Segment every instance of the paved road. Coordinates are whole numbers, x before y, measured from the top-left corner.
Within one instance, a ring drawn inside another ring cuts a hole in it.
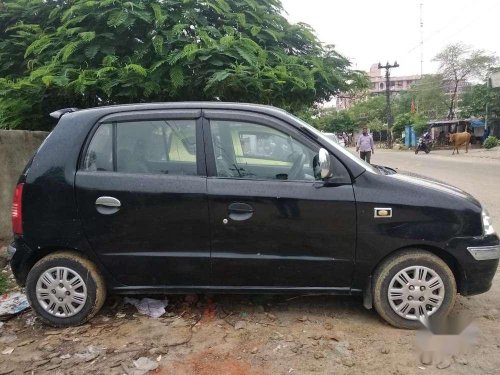
[[[435,178],[461,188],[475,196],[488,210],[493,218],[494,227],[499,231],[500,227],[500,158],[476,157],[463,153],[451,156],[451,151],[442,151],[416,155],[410,151],[381,150],[376,150],[371,162],[375,164],[384,165],[399,169],[413,172]]]

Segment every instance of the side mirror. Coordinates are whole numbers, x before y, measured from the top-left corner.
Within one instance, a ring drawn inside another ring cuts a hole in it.
[[[327,179],[332,177],[333,175],[332,165],[331,161],[330,156],[327,150],[323,148],[322,147],[319,151],[319,164],[321,176],[322,179]]]

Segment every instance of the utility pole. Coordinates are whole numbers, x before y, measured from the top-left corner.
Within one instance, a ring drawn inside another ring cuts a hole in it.
[[[392,147],[392,129],[393,121],[391,109],[391,101],[390,97],[391,93],[390,88],[390,69],[400,67],[396,60],[392,66],[388,61],[385,66],[384,66],[379,63],[378,66],[379,69],[385,69],[386,71],[385,75],[386,81],[386,99],[387,103],[386,112],[388,128],[388,132],[389,146]]]

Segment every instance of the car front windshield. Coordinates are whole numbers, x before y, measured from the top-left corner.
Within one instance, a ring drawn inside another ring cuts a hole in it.
[[[380,171],[375,167],[361,159],[357,157],[343,147],[333,141],[327,137],[322,133],[301,119],[293,115],[291,116],[311,132],[329,143],[335,150],[349,158],[353,161],[360,165],[366,170],[372,173],[380,174]]]

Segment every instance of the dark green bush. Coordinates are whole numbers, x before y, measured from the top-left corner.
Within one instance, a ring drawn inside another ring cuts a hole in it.
[[[494,136],[489,136],[485,141],[483,145],[485,149],[490,149],[495,147],[498,146],[499,142],[499,140]]]

